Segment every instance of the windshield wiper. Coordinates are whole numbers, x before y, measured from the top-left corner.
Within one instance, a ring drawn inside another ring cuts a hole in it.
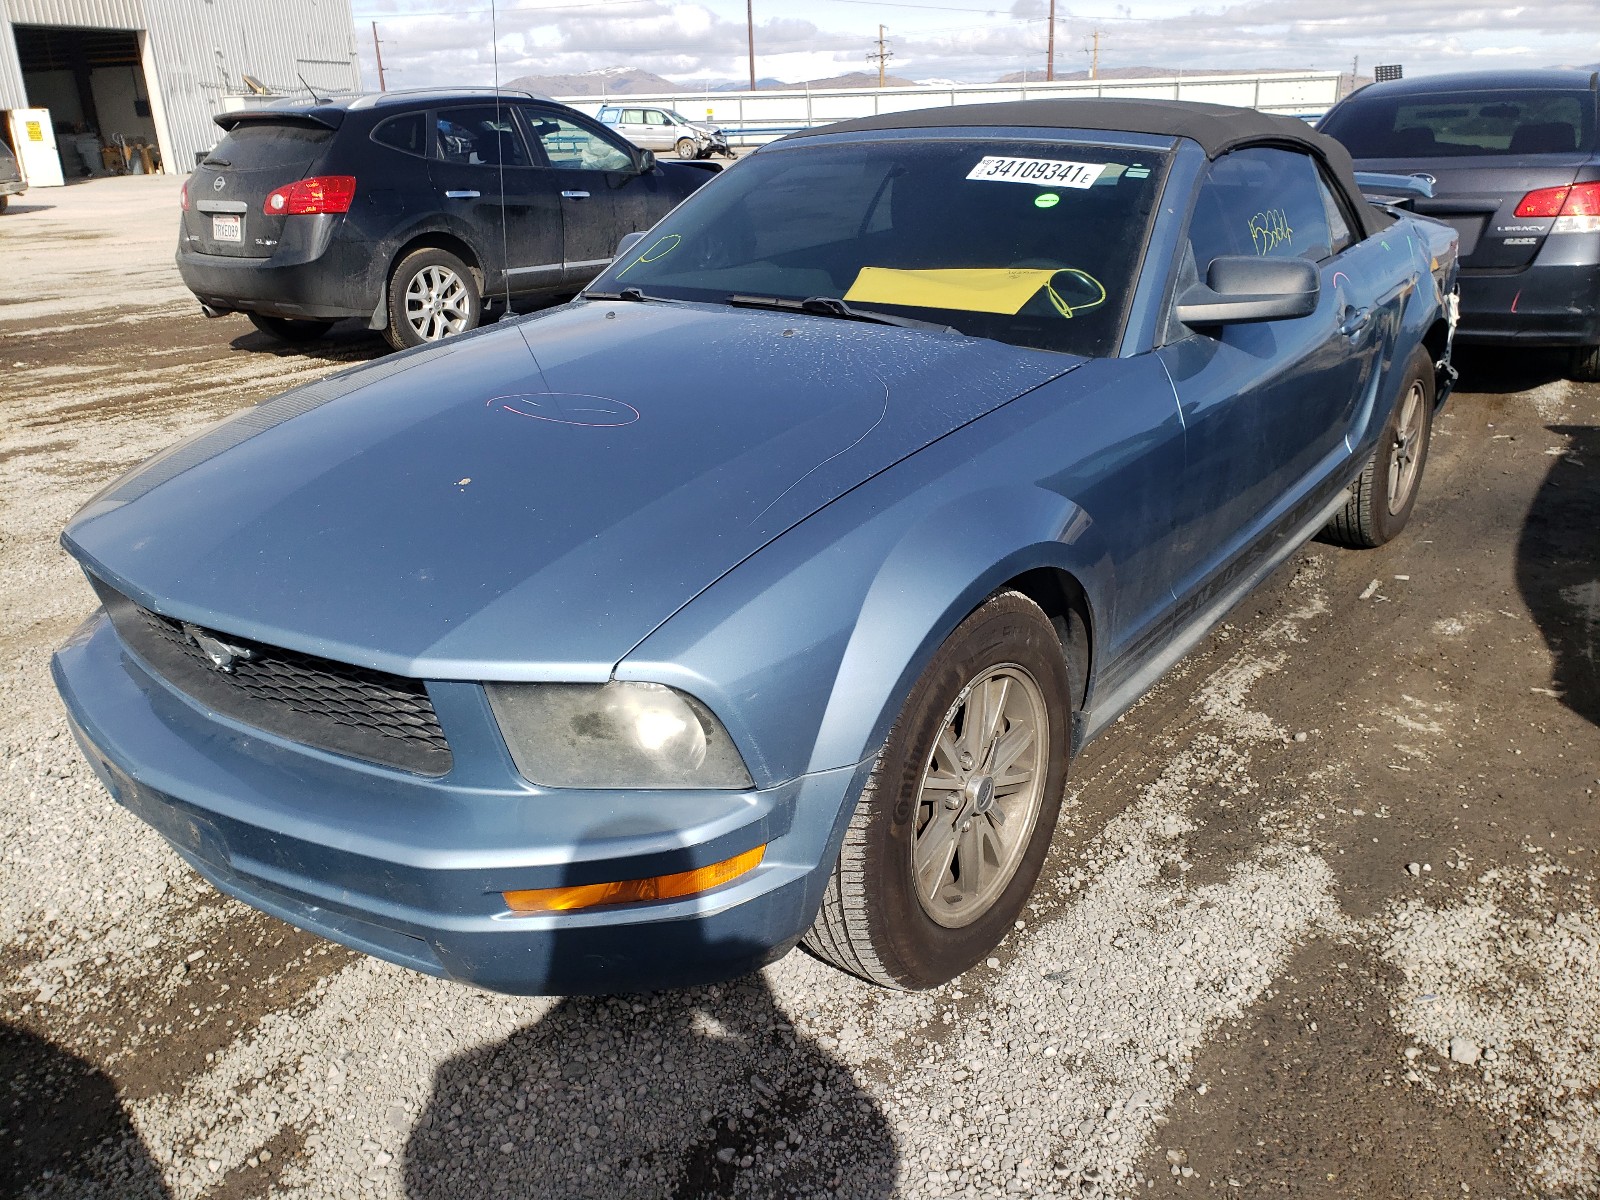
[[[640,288],[631,286],[615,292],[586,291],[582,293],[583,298],[596,300],[613,301],[644,302],[661,299],[647,295]]]
[[[732,294],[726,300],[730,305],[765,308],[783,311],[792,311],[906,328],[943,332],[957,332],[948,326],[884,313],[857,309],[839,297],[817,296],[801,299],[745,294]]]

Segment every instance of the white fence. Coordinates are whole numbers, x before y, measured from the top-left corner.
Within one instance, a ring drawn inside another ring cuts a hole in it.
[[[567,97],[562,101],[592,114],[604,105],[659,105],[673,108],[691,120],[709,120],[721,126],[735,144],[756,145],[801,129],[840,120],[933,107],[1042,98],[1087,97],[1180,99],[1220,103],[1303,117],[1319,116],[1337,101],[1340,82],[1338,71],[1122,79],[851,89],[717,92],[685,90],[670,93]]]

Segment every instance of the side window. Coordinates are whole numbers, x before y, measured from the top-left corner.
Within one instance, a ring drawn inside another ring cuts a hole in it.
[[[1226,255],[1254,255],[1274,257],[1303,257],[1317,262],[1332,255],[1335,242],[1324,198],[1325,189],[1313,158],[1294,151],[1257,147],[1235,151],[1214,162],[1199,192],[1190,228],[1190,241],[1199,277],[1204,279],[1212,259]]]
[[[1338,199],[1333,189],[1319,170],[1318,183],[1330,232],[1331,242],[1331,254],[1336,255],[1341,253],[1353,243],[1354,239],[1342,205]]]
[[[559,168],[616,171],[632,169],[632,159],[629,154],[590,131],[559,117],[530,111],[529,116],[535,137],[540,141],[551,166]]]
[[[427,145],[425,136],[426,114],[419,112],[395,117],[385,121],[376,127],[371,136],[375,142],[406,153],[422,157],[427,157]]]
[[[642,109],[628,109],[623,111],[622,118],[622,123],[627,124],[641,124],[645,122],[645,115]]]
[[[443,161],[460,165],[502,165],[510,167],[531,166],[531,160],[521,134],[517,131],[511,107],[488,105],[446,110],[435,114],[436,156]]]
[[[664,126],[669,123],[665,114],[658,110],[646,110],[645,115],[646,123],[655,126]]]

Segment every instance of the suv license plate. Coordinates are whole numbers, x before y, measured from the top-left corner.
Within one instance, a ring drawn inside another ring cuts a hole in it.
[[[213,239],[219,242],[242,243],[243,239],[242,216],[236,215],[212,215]]]

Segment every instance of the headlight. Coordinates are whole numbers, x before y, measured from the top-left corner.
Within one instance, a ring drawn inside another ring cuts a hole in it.
[[[753,785],[747,769],[723,726],[697,699],[660,684],[616,681],[604,684],[486,684],[488,699],[520,774],[536,784],[566,788],[689,789],[744,789]]]

